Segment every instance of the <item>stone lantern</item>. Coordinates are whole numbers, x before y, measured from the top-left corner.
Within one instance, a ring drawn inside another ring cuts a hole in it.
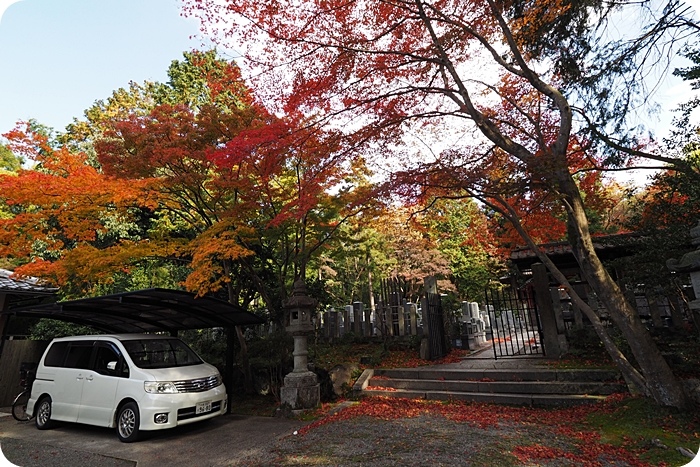
[[[303,279],[297,279],[294,284],[292,296],[283,305],[287,319],[286,330],[294,337],[294,349],[293,353],[294,365],[293,371],[284,377],[284,386],[281,389],[281,405],[288,405],[294,411],[316,408],[320,403],[320,386],[316,374],[308,370],[308,355],[307,336],[313,332],[315,328],[311,319],[312,313],[317,304],[316,300],[308,296]]]

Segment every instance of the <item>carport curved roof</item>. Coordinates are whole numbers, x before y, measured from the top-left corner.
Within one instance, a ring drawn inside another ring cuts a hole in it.
[[[47,318],[87,325],[102,331],[118,333],[169,332],[191,329],[200,329],[216,327],[230,327],[241,325],[263,324],[264,320],[240,307],[218,299],[209,297],[200,297],[185,291],[157,288],[89,298],[16,308],[2,313],[20,317]]]

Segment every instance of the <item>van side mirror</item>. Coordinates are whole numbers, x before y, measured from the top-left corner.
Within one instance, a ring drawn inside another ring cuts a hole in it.
[[[111,361],[107,363],[107,370],[112,371],[116,370],[117,365],[117,361]]]

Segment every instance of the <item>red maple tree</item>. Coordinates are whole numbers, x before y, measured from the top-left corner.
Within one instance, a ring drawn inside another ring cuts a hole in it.
[[[606,119],[605,109],[575,107],[568,86],[578,85],[582,93],[587,89],[584,75],[595,37],[589,33],[589,16],[600,3],[592,6],[568,2],[498,2],[493,0],[425,2],[421,0],[396,2],[327,0],[319,2],[184,0],[186,14],[200,17],[205,33],[248,46],[246,57],[268,99],[281,93],[280,106],[318,113],[328,122],[342,113],[354,143],[379,142],[369,148],[385,150],[401,142],[402,136],[430,128],[461,128],[460,136],[473,144],[455,145],[438,153],[451,155],[441,168],[414,178],[412,185],[430,182],[441,187],[440,175],[451,177],[450,172],[461,172],[462,190],[505,214],[523,237],[528,235],[515,208],[506,201],[517,193],[549,191],[566,217],[567,236],[582,273],[624,335],[643,374],[636,372],[623,357],[616,360],[632,381],[662,405],[685,406],[689,401],[637,314],[596,255],[585,203],[571,163],[578,157],[574,111],[585,118],[594,113]],[[568,282],[529,236],[528,243],[563,286]],[[626,150],[659,160],[668,159],[636,147]],[[576,301],[594,321],[595,314],[579,296]],[[612,138],[603,138],[613,149],[624,147]],[[608,76],[614,79],[616,69],[610,68]],[[615,157],[605,160],[620,165]]]

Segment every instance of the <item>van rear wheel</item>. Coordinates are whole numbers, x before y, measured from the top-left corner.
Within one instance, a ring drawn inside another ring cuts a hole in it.
[[[138,407],[135,402],[128,402],[122,406],[119,410],[117,417],[116,431],[121,442],[133,442],[137,440],[139,436],[139,431],[140,419]]]
[[[52,406],[52,402],[50,397],[46,396],[38,401],[36,408],[36,412],[35,425],[38,429],[43,430],[51,428],[53,425],[53,421],[51,420]]]

